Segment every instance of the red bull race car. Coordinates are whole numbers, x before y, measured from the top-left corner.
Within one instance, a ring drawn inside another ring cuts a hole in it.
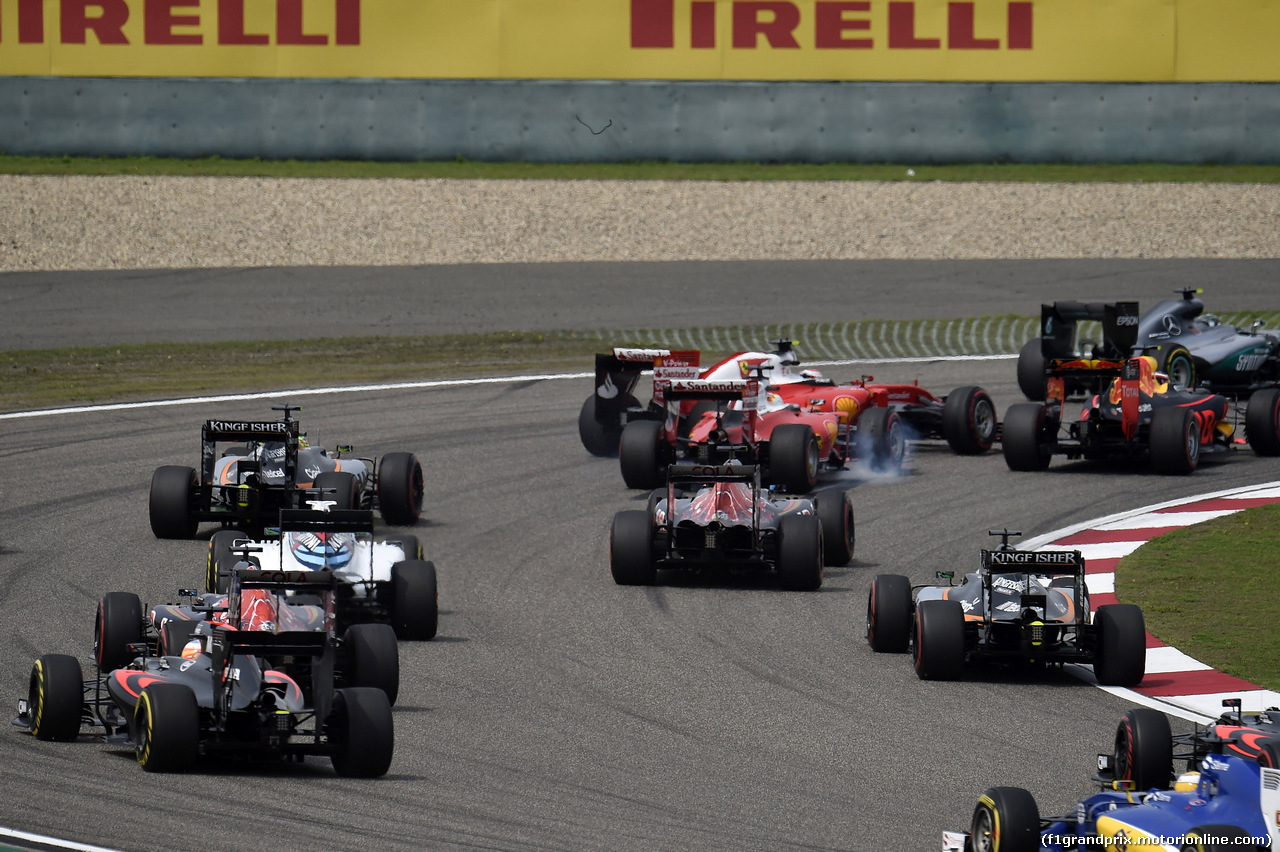
[[[917,385],[873,384],[871,377],[841,385],[801,367],[791,341],[778,341],[775,352],[740,352],[704,370],[698,366],[700,353],[617,348],[612,355],[597,355],[596,393],[585,402],[579,418],[579,431],[585,448],[598,455],[619,454],[624,480],[633,489],[660,486],[665,465],[682,458],[711,464],[743,453],[729,447],[749,447],[751,462],[763,465],[766,482],[799,493],[813,489],[822,470],[840,470],[853,461],[866,461],[873,470],[895,469],[901,464],[907,441],[943,437],[958,454],[984,453],[998,438],[999,426],[990,396],[979,387],[963,387],[940,399]],[[644,368],[654,371],[654,395],[649,405],[641,407],[632,393]]]
[[[273,524],[281,509],[304,508],[307,501],[323,495],[341,509],[376,509],[390,525],[411,526],[420,518],[425,490],[422,467],[413,453],[388,453],[380,459],[342,456],[352,451],[351,446],[339,446],[333,454],[323,447],[311,446],[290,413],[302,410],[293,405],[272,406],[284,414],[280,421],[269,422],[211,419],[203,424],[200,469],[168,464],[154,471],[149,492],[149,520],[156,538],[191,538],[205,520],[256,531]]]

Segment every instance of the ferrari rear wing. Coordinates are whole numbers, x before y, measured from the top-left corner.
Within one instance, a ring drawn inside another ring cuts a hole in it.
[[[663,363],[669,368],[676,367],[693,370],[695,376],[701,353],[696,350],[680,351],[658,348],[615,347],[610,353],[598,353],[595,358],[594,392],[595,398],[595,420],[610,428],[621,428],[628,420],[627,409],[639,405],[633,394],[643,372],[657,370]],[[660,394],[655,394],[654,403],[661,407]],[[649,406],[640,406],[643,410]]]
[[[698,400],[721,401],[750,400],[753,404],[759,392],[759,381],[754,379],[750,380],[737,380],[673,379],[664,391],[666,401]]]

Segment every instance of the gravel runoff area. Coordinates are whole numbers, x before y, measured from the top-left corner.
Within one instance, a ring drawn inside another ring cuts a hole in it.
[[[518,262],[712,260],[1063,258],[1280,258],[1280,185],[1172,183],[736,182],[623,181],[292,179],[126,176],[0,176],[0,271],[202,268],[319,265],[398,265]]]

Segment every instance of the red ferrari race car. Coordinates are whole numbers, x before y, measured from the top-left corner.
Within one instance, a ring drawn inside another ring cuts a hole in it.
[[[597,355],[596,393],[585,402],[578,423],[583,445],[597,456],[619,453],[625,482],[632,488],[657,488],[667,464],[680,458],[704,462],[720,462],[731,456],[765,465],[767,482],[797,492],[813,489],[821,469],[838,470],[855,460],[868,461],[874,470],[893,469],[900,465],[908,439],[944,438],[956,453],[975,454],[989,449],[998,437],[999,427],[991,397],[980,387],[962,387],[941,398],[916,385],[874,384],[872,376],[841,385],[812,370],[802,369],[791,341],[777,341],[775,352],[741,352],[704,369],[698,366],[700,352],[617,348],[612,355]],[[654,396],[648,406],[640,406],[633,393],[643,369],[654,370]]]
[[[1018,403],[1007,409],[1001,445],[1008,468],[1017,471],[1045,470],[1056,453],[1074,460],[1147,456],[1157,473],[1188,474],[1195,470],[1203,454],[1229,451],[1237,441],[1236,428],[1239,412],[1227,397],[1204,390],[1181,387],[1159,370],[1156,358],[1146,355],[1131,357],[1116,354],[1132,351],[1137,327],[1137,302],[1081,307],[1088,317],[1101,316],[1105,344],[1085,357],[1043,335],[1046,382],[1046,403]],[[1280,455],[1280,396],[1261,392],[1251,397],[1245,409],[1245,438],[1258,455]],[[1065,400],[1073,388],[1102,387],[1088,398],[1074,417],[1064,411]],[[1063,330],[1066,320],[1055,323],[1062,334],[1072,334],[1075,327]],[[1055,316],[1046,305],[1046,328]],[[1060,303],[1052,308],[1061,314]]]

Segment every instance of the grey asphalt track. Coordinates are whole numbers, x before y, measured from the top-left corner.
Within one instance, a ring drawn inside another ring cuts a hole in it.
[[[388,778],[366,781],[337,780],[322,760],[294,766],[219,763],[182,776],[149,776],[127,754],[84,737],[72,744],[41,743],[15,730],[0,733],[0,825],[127,850],[443,849],[448,850],[934,850],[942,829],[966,827],[976,797],[989,785],[1018,785],[1034,791],[1045,813],[1063,813],[1088,791],[1095,752],[1107,750],[1124,702],[1061,673],[1024,679],[996,670],[975,670],[961,683],[919,682],[905,656],[873,654],[863,639],[867,587],[875,573],[904,573],[921,583],[940,570],[971,570],[991,528],[1009,526],[1031,535],[1148,503],[1280,478],[1280,462],[1239,451],[1184,478],[1155,477],[1144,468],[1056,462],[1045,474],[1013,474],[996,453],[961,459],[940,446],[916,445],[900,479],[844,479],[857,513],[858,541],[853,563],[831,571],[817,593],[785,593],[766,580],[722,583],[680,580],[650,589],[616,587],[608,577],[608,524],[615,511],[642,506],[645,495],[625,490],[614,461],[588,456],[573,425],[589,381],[530,381],[484,386],[294,398],[313,444],[353,443],[361,455],[409,449],[420,455],[430,484],[424,518],[415,530],[441,573],[441,631],[434,642],[401,645],[403,685],[395,714],[397,752]],[[196,463],[199,423],[208,416],[265,417],[266,402],[73,414],[0,422],[0,699],[14,709],[38,653],[70,653],[88,662],[97,599],[106,590],[129,590],[156,604],[200,580],[209,525],[195,542],[155,541],[145,508],[150,474],[157,465]],[[883,381],[913,381],[939,393],[970,383],[988,387],[1001,410],[1018,399],[1011,361],[831,368],[838,380],[870,372]],[[650,310],[638,285],[612,303],[621,311]],[[162,325],[166,306],[141,300],[130,310]],[[1206,275],[1241,280],[1234,263],[1203,267]],[[90,321],[76,317],[64,325],[69,334]],[[643,284],[643,267],[627,274]]]
[[[1144,308],[1182,287],[1203,287],[1208,310],[1220,312],[1280,307],[1280,260],[1108,260],[834,261],[500,264],[456,266],[0,273],[0,350],[150,343],[380,335],[397,336],[525,330],[661,328],[876,319],[952,318],[1009,314],[1038,317],[1041,301],[1138,299]]]

